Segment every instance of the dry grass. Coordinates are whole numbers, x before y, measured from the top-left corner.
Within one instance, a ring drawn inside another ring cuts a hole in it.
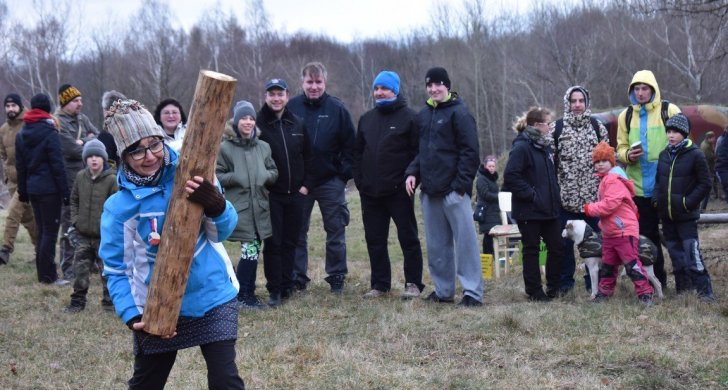
[[[395,292],[380,301],[364,301],[360,296],[369,288],[369,269],[363,237],[358,196],[350,193],[352,221],[348,234],[350,272],[346,292],[341,298],[331,295],[323,278],[323,233],[318,215],[312,224],[311,289],[277,310],[240,314],[237,363],[248,389],[374,389],[589,388],[696,388],[728,388],[728,311],[726,290],[728,273],[725,238],[728,226],[701,227],[702,245],[720,302],[712,305],[702,304],[693,296],[674,297],[671,283],[667,298],[651,309],[644,309],[636,302],[630,282],[621,279],[615,299],[603,304],[591,304],[581,282],[577,292],[549,305],[526,302],[518,269],[499,282],[486,282],[486,306],[479,309],[461,309],[456,306],[399,300],[403,279],[401,256],[393,230],[390,236]],[[131,334],[115,316],[100,310],[100,286],[94,279],[87,310],[75,316],[61,313],[72,289],[42,286],[36,282],[27,235],[23,234],[9,265],[0,267],[0,389],[91,389],[124,388],[132,369]],[[181,351],[168,383],[170,389],[206,388],[206,369],[198,349]],[[262,268],[259,277],[259,293],[264,296]],[[230,254],[238,255],[231,244]]]

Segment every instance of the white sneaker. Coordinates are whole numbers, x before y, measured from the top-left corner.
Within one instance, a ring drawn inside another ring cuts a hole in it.
[[[60,279],[55,280],[52,284],[52,285],[59,286],[65,286],[70,284],[71,283],[67,280],[63,279],[58,278]]]
[[[411,299],[416,298],[420,296],[421,292],[417,286],[413,283],[406,283],[404,293],[403,291],[402,298],[405,299]]]

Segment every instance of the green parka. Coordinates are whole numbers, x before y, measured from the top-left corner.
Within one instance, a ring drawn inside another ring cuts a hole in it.
[[[71,195],[70,200],[70,223],[82,234],[91,238],[100,238],[100,221],[105,201],[118,190],[116,176],[116,170],[108,168],[102,171],[96,178],[92,178],[89,168],[85,168],[77,173]]]
[[[227,240],[233,241],[249,242],[257,238],[264,240],[272,235],[269,205],[269,192],[265,186],[275,182],[278,176],[277,168],[272,158],[270,146],[257,138],[258,131],[257,127],[250,139],[243,139],[236,133],[236,137],[222,141],[216,165],[216,175],[225,192],[225,198],[232,203],[238,214],[238,222],[234,231]]]

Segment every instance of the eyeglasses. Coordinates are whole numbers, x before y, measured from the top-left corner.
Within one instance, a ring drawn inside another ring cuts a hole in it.
[[[163,111],[162,110],[161,115],[172,116],[179,116],[180,114],[180,112],[178,111]]]
[[[148,150],[153,154],[156,154],[162,151],[164,147],[164,143],[161,141],[156,141],[151,144],[147,147],[138,148],[128,153],[128,154],[132,159],[137,161],[145,158]]]

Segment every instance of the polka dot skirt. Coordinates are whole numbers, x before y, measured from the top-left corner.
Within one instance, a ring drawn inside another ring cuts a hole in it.
[[[202,317],[179,317],[177,325],[177,335],[169,339],[165,339],[139,331],[134,331],[134,355],[147,355],[168,352],[219,341],[237,339],[238,312],[236,298],[226,303],[218,306],[209,311]]]

